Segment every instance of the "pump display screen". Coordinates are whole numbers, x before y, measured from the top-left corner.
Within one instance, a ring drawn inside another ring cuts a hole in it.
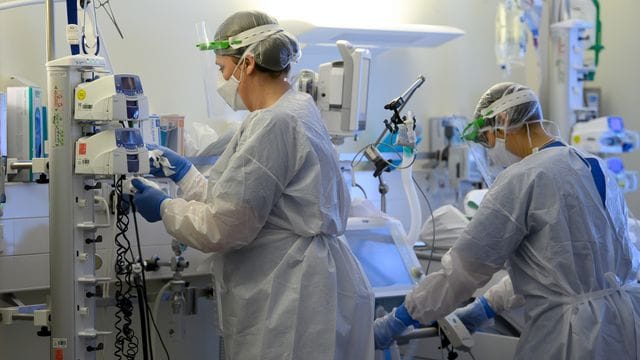
[[[130,149],[132,150],[144,146],[144,143],[139,129],[129,128],[120,128],[115,130],[115,135],[116,143],[117,147],[123,147],[126,149]]]
[[[128,96],[135,96],[143,93],[142,86],[139,77],[135,75],[128,75],[114,75],[114,79],[116,88],[116,92],[124,94]]]
[[[123,89],[130,90],[134,90],[136,87],[135,80],[131,77],[121,77],[121,85]]]

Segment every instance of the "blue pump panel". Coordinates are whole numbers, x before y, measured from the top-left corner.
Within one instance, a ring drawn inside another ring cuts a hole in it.
[[[613,172],[615,174],[619,174],[624,172],[624,165],[622,159],[615,157],[610,158],[606,159],[607,166],[609,170]]]
[[[125,148],[126,151],[136,151],[140,148],[145,146],[139,129],[135,128],[119,128],[115,130],[116,147],[121,148]],[[127,154],[127,171],[130,173],[137,173],[140,168],[138,153]]]
[[[623,119],[620,117],[609,117],[607,118],[609,129],[614,132],[623,132],[624,130],[624,126]]]

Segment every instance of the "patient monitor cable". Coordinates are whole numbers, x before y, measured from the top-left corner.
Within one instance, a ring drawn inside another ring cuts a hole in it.
[[[116,331],[114,348],[114,356],[118,359],[134,360],[138,351],[138,339],[134,332],[131,316],[133,315],[132,292],[135,285],[132,278],[132,266],[134,261],[130,242],[126,235],[128,227],[129,220],[127,216],[128,209],[127,202],[123,201],[122,184],[124,177],[119,177],[115,183],[117,216],[116,221],[117,232],[114,241],[116,249],[116,259],[115,263],[116,285],[115,297],[117,310],[115,315],[116,319],[115,325]]]
[[[134,360],[137,354],[139,338],[135,334],[132,326],[133,303],[132,298],[137,297],[142,338],[143,360],[153,360],[153,350],[151,344],[152,331],[150,321],[152,322],[164,349],[166,357],[170,359],[169,353],[159,332],[157,325],[149,307],[147,294],[145,268],[142,253],[135,206],[130,195],[123,192],[123,184],[126,178],[122,176],[115,180],[116,207],[117,211],[116,223],[117,231],[115,238],[116,256],[115,264],[116,280],[116,291],[115,296],[117,309],[116,316],[116,335],[114,356],[118,359]],[[137,260],[131,247],[131,243],[126,234],[129,224],[129,209],[132,213],[139,256]]]

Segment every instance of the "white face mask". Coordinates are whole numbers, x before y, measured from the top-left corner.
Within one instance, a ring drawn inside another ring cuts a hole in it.
[[[520,161],[521,158],[513,154],[506,149],[505,139],[500,138],[496,137],[494,147],[487,149],[487,153],[494,163],[505,168]]]
[[[223,99],[234,111],[243,110],[247,110],[247,108],[239,94],[238,91],[240,80],[235,78],[234,74],[238,67],[243,61],[242,59],[236,66],[229,80],[225,80],[221,74],[218,80],[217,91],[218,93]]]

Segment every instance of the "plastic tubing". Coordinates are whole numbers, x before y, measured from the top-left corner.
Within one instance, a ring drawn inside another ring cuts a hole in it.
[[[411,220],[409,231],[406,238],[407,243],[412,246],[417,241],[421,225],[422,216],[419,201],[414,183],[412,177],[412,168],[411,164],[414,159],[414,155],[412,149],[404,146],[403,153],[403,157],[401,167],[401,178],[406,197],[409,204],[410,216],[410,222]]]

